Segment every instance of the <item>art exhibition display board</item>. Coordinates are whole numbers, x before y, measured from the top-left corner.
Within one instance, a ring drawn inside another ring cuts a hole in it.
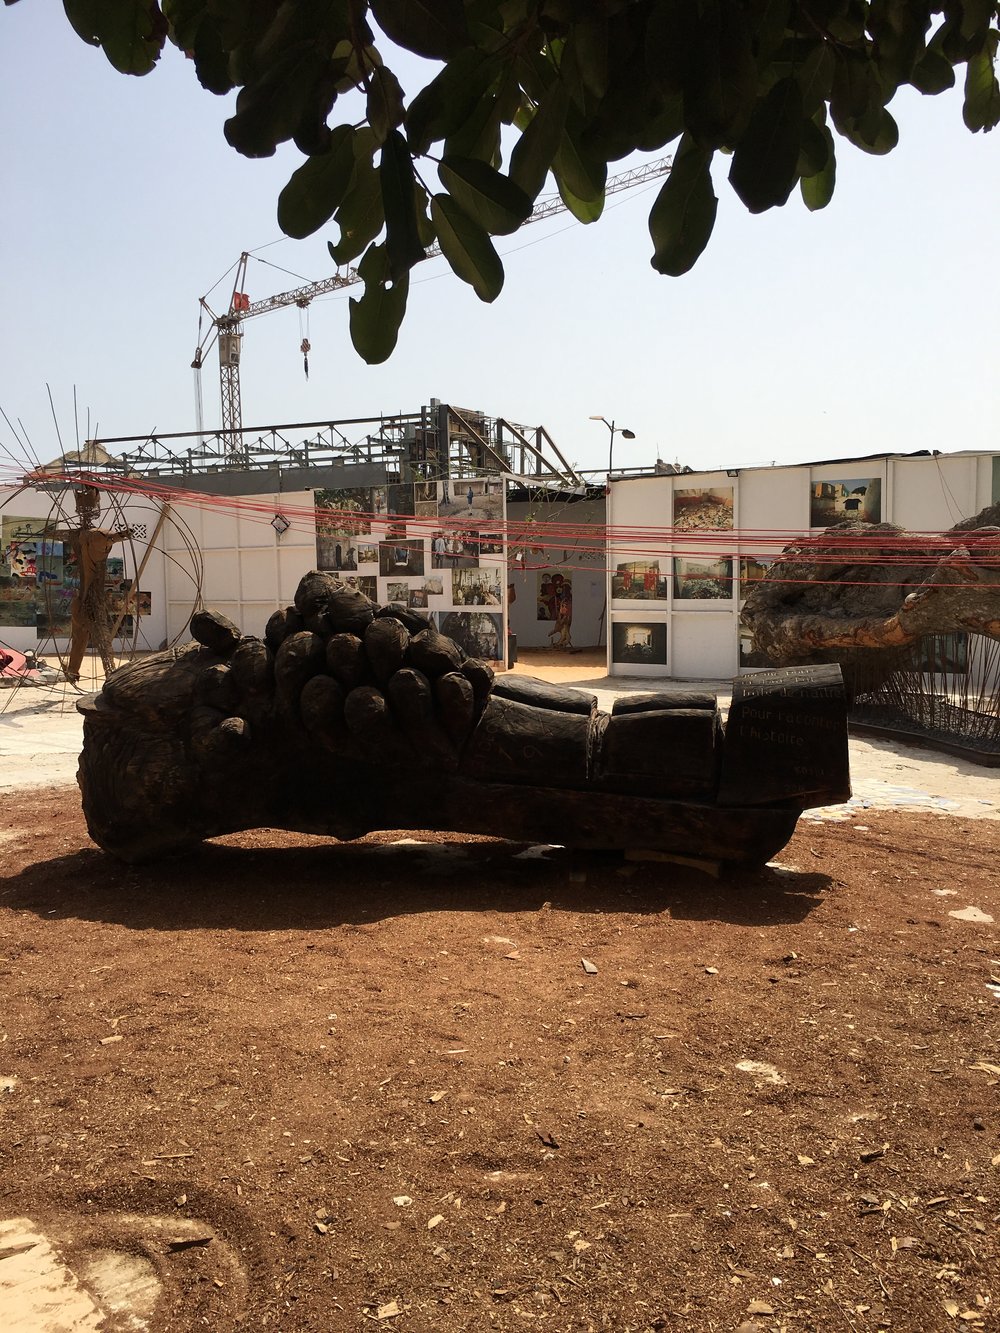
[[[608,504],[608,674],[714,680],[768,665],[755,655],[749,634],[741,629],[739,615],[749,587],[769,570],[786,544],[847,520],[894,523],[913,532],[941,532],[1000,498],[1000,468],[992,455],[969,452],[945,455],[881,456],[793,466],[617,478],[610,482]]]
[[[23,487],[0,489],[0,643],[21,652],[63,651],[69,643],[72,604],[80,585],[79,550],[72,492],[69,487],[52,491]],[[159,507],[139,496],[120,496],[112,505],[105,497],[95,517],[95,525],[116,535],[106,562],[104,582],[108,621],[116,651],[160,648],[165,637],[162,552],[152,540],[159,518]]]
[[[455,478],[316,492],[316,569],[331,571],[381,605],[399,605],[427,619],[471,655],[499,665],[506,662],[507,571],[505,549],[505,484],[499,478]]]

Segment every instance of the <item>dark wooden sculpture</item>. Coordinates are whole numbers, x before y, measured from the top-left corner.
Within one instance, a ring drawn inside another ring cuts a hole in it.
[[[737,682],[725,733],[714,694],[696,692],[647,694],[618,700],[611,715],[598,712],[595,696],[521,676],[499,677],[414,613],[398,606],[379,607],[329,574],[313,572],[301,581],[293,606],[273,614],[263,640],[247,637],[222,616],[201,611],[190,622],[195,643],[125,666],[110,677],[99,694],[79,703],[85,719],[79,777],[90,834],[102,848],[130,862],[187,849],[203,839],[248,828],[277,827],[350,839],[377,829],[436,829],[603,849],[648,849],[733,863],[763,863],[789,839],[801,809],[849,797],[845,700],[837,667],[760,673]]]

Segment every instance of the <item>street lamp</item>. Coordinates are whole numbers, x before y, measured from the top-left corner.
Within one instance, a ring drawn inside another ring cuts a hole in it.
[[[626,428],[618,428],[614,421],[609,422],[601,415],[591,415],[588,419],[602,421],[608,427],[610,434],[609,459],[609,466],[608,471],[610,476],[612,469],[614,440],[616,432],[621,434],[624,439],[632,440],[636,438],[634,432]]]

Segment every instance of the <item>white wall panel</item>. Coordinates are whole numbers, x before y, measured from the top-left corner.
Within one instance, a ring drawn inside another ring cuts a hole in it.
[[[241,510],[238,515],[238,540],[241,549],[261,547],[273,550],[276,535],[271,523],[273,514],[247,508]],[[272,497],[263,497],[268,500]]]
[[[242,549],[240,553],[240,599],[244,602],[253,602],[266,600],[277,601],[277,576],[278,560],[272,544],[271,549]]]
[[[240,598],[239,555],[237,549],[225,550],[205,549],[204,554],[203,595],[206,605],[216,609],[221,601],[236,602]]]
[[[810,474],[808,468],[754,469],[742,471],[738,479],[739,527],[741,531],[741,549],[750,550],[755,544],[750,533],[769,533],[774,532],[798,534],[809,530],[809,494]]]
[[[314,545],[307,548],[299,547],[281,547],[278,552],[279,572],[278,595],[276,605],[283,605],[291,602],[301,578],[316,566]]]
[[[671,652],[671,676],[675,679],[729,679],[738,672],[738,634],[735,616],[731,613],[711,613],[691,614],[674,612],[670,622]]]
[[[978,503],[977,460],[975,456],[943,457],[936,458],[891,460],[892,484],[887,488],[889,495],[888,520],[915,532],[938,531],[949,528],[962,519],[974,515],[982,506]]]
[[[222,507],[232,503],[227,497],[206,497],[206,505],[202,512],[202,546],[205,551],[220,549],[237,549],[239,540],[238,524],[236,513]]]

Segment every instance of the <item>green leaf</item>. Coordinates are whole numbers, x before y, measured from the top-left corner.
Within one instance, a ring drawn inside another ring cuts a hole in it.
[[[1000,121],[1000,90],[994,68],[997,45],[997,35],[995,31],[984,43],[982,50],[968,60],[964,93],[963,118],[967,128],[974,132],[992,130]]]
[[[822,120],[808,119],[803,122],[799,154],[797,165],[797,174],[801,177],[811,177],[824,170],[828,161],[832,136],[825,132],[825,116]]]
[[[419,55],[434,59],[450,59],[468,39],[465,7],[461,0],[371,0],[371,10],[378,25],[391,41]]]
[[[103,0],[64,0],[64,9],[77,34],[88,44],[101,46],[111,64],[122,74],[143,75],[151,71],[159,58],[167,33],[167,24],[155,0],[115,0],[115,4]]]
[[[758,72],[752,49],[751,34],[740,6],[716,0],[703,0],[698,7],[699,16],[688,42],[689,57],[682,75],[686,127],[701,140],[713,146],[740,138],[751,116],[758,96]]]
[[[996,14],[995,0],[963,0],[961,7],[961,35],[968,39],[980,40],[984,38],[990,28]]]
[[[795,76],[802,92],[803,115],[809,118],[813,117],[817,110],[829,100],[836,65],[835,58],[829,44],[818,38],[812,45],[807,57],[796,67]]]
[[[689,0],[657,0],[647,23],[645,49],[645,71],[665,95],[679,94],[684,92],[688,84],[688,74],[699,38],[698,29],[698,6]]]
[[[296,170],[279,195],[277,215],[278,225],[285,234],[298,240],[312,234],[326,223],[343,201],[355,168],[354,141],[355,130],[342,124],[331,132],[330,145],[326,153],[310,158]]]
[[[782,43],[791,19],[791,0],[751,0],[748,9],[748,20],[755,35],[755,53],[759,68],[763,70],[770,64]]]
[[[559,147],[553,160],[552,168],[560,187],[564,186],[577,199],[588,202],[597,202],[603,198],[607,175],[607,162],[583,149],[576,136],[578,125],[576,118],[571,116],[569,124],[562,134]]]
[[[439,165],[438,173],[442,182],[466,215],[491,233],[505,235],[516,231],[532,211],[532,201],[519,186],[484,162],[472,158],[444,157]]]
[[[654,247],[652,266],[658,273],[678,277],[691,269],[707,245],[714,226],[718,202],[713,189],[710,168],[713,152],[696,144],[691,135],[685,134],[682,138],[670,173],[660,190],[649,217],[649,228]]]
[[[832,134],[827,125],[816,127],[827,143],[827,154],[825,163],[819,171],[803,177],[800,182],[800,191],[806,207],[811,211],[817,211],[825,207],[830,201],[834,192],[836,176],[835,149]]]
[[[237,97],[236,114],[224,123],[225,137],[232,147],[247,157],[272,156],[277,144],[291,138],[306,114],[318,80],[324,74],[323,57],[311,43],[303,43],[289,49],[269,65],[261,78],[243,88]]]
[[[445,155],[479,159],[495,167],[500,162],[500,106],[498,97],[491,92],[482,97],[465,124],[445,140]]]
[[[936,95],[953,87],[955,82],[954,66],[939,52],[929,47],[914,67],[911,78],[912,85],[921,93],[927,95]]]
[[[595,200],[586,201],[578,199],[567,187],[563,181],[557,179],[557,186],[559,194],[568,211],[581,223],[588,224],[599,220],[603,212],[605,204],[605,198],[603,194]]]
[[[797,165],[803,124],[801,88],[792,76],[779,80],[755,109],[745,133],[735,147],[729,178],[731,184],[750,212],[757,213],[786,202],[797,179]]]
[[[560,145],[565,126],[569,102],[568,93],[557,79],[550,86],[536,108],[534,114],[512,150],[510,162],[510,176],[522,189],[533,201],[541,191]]]
[[[393,72],[384,66],[377,66],[370,73],[367,98],[367,115],[369,124],[376,135],[377,142],[384,143],[392,130],[404,122],[404,94],[397,78]]]
[[[359,355],[369,364],[380,364],[389,358],[396,345],[399,331],[406,309],[408,293],[408,278],[388,285],[372,276],[371,268],[379,268],[378,264],[367,266],[363,260],[362,266],[368,273],[364,295],[359,299],[349,298],[349,322],[352,342]]]
[[[438,240],[442,253],[457,276],[471,285],[481,300],[488,303],[496,299],[502,289],[504,278],[502,263],[487,233],[479,224],[468,218],[455,201],[447,193],[432,196],[431,215],[437,231]]]
[[[896,147],[899,139],[898,126],[890,112],[882,107],[874,124],[868,118],[855,129],[848,131],[847,136],[856,146],[873,155],[884,155]]]
[[[498,68],[495,58],[476,50],[469,49],[463,51],[445,66],[440,72],[411,102],[406,113],[406,135],[411,148],[418,156],[426,153],[432,144],[459,132],[466,124],[494,82]]]
[[[419,238],[415,203],[415,180],[413,163],[405,140],[398,130],[393,130],[382,147],[379,173],[386,228],[386,248],[392,279],[397,282],[405,276],[413,265],[426,257]]]
[[[603,18],[581,18],[574,23],[570,39],[582,82],[585,88],[596,97],[600,98],[606,93],[608,85],[608,21]]]
[[[335,214],[335,219],[342,234],[338,243],[328,245],[332,259],[339,265],[349,262],[358,256],[383,228],[385,220],[382,194],[379,177],[371,158],[377,146],[371,130],[357,131],[354,139],[355,171],[343,201]]]

